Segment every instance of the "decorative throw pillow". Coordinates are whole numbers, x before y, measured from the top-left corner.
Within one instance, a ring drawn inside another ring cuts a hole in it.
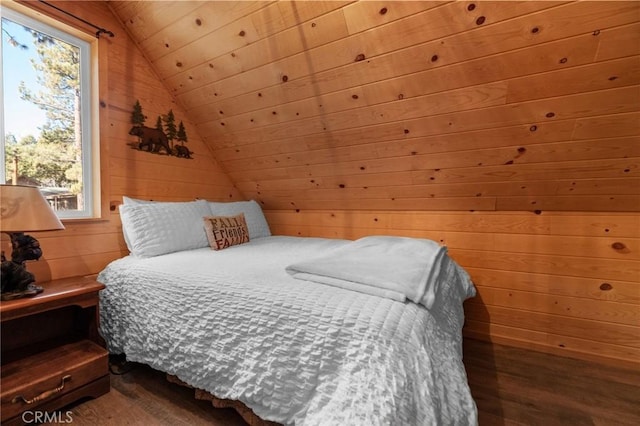
[[[215,216],[234,216],[243,213],[247,224],[250,239],[254,239],[258,238],[271,236],[270,229],[262,210],[259,204],[254,200],[248,201],[226,202],[209,202],[211,214]]]
[[[246,243],[250,241],[249,233],[244,214],[233,216],[208,216],[204,218],[206,234],[210,247],[215,250],[220,250],[235,245]]]

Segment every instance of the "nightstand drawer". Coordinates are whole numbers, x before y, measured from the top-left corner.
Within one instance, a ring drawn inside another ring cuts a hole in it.
[[[33,410],[104,376],[108,369],[108,354],[106,350],[88,339],[64,345],[2,366],[1,377],[0,411],[3,422],[8,419],[19,415],[26,410]]]

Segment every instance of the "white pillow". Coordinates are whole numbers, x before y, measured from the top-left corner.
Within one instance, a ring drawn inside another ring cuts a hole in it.
[[[173,252],[200,248],[209,246],[203,223],[203,217],[211,215],[207,201],[202,200],[190,202],[163,202],[132,204],[124,204],[120,206],[121,219],[124,233],[128,239],[128,246],[131,254],[140,257],[150,257]]]
[[[154,201],[145,200],[137,199],[125,196],[123,196],[123,205],[145,204],[154,203]],[[129,237],[124,226],[123,227],[123,236],[129,252],[133,252]],[[122,212],[122,205],[119,206],[120,212]]]
[[[259,204],[254,200],[249,201],[227,202],[209,202],[210,209],[213,216],[234,216],[243,212],[248,228],[250,240],[258,238],[271,236],[271,231],[261,208]]]

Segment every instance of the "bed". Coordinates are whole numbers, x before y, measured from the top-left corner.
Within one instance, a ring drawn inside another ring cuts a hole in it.
[[[97,277],[106,287],[101,293],[101,333],[111,354],[125,354],[128,360],[143,363],[221,399],[240,401],[262,419],[284,424],[317,425],[477,425],[477,411],[468,386],[462,356],[463,301],[476,293],[465,271],[445,254],[431,306],[382,296],[296,277],[290,268],[351,247],[352,240],[272,236],[257,203],[205,203],[185,214],[183,203],[145,203],[127,198],[121,209],[125,238],[132,254],[109,264]],[[202,231],[202,213],[227,216],[240,212],[247,218],[248,241],[213,251],[209,243],[189,241],[189,233],[200,239]],[[186,231],[192,220],[198,223]]]

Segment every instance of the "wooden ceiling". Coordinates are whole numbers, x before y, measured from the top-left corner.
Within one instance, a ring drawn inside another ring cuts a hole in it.
[[[450,2],[388,1],[212,2],[112,1],[108,3],[209,147],[244,196],[260,200],[267,209],[499,210],[568,210],[637,211],[640,204],[640,89],[640,3],[607,1],[566,2],[540,1],[513,2],[471,1]]]

